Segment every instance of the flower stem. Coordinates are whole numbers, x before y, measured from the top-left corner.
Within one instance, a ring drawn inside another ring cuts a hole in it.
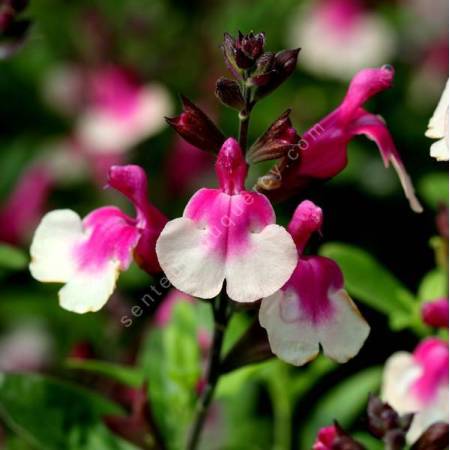
[[[243,88],[243,95],[245,104],[244,108],[240,111],[239,116],[239,143],[243,152],[245,153],[247,148],[247,143],[248,131],[250,120],[250,114],[252,109],[254,105],[251,101],[250,96],[251,93],[249,88],[244,84]]]
[[[213,398],[215,389],[221,373],[221,353],[226,327],[229,319],[228,304],[228,299],[224,287],[221,293],[213,305],[214,323],[214,334],[212,348],[209,356],[208,367],[206,375],[206,385],[199,400],[195,420],[188,438],[187,450],[196,450],[207,416],[208,410]]]

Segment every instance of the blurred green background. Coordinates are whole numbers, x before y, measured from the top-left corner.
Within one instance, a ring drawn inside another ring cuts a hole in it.
[[[396,68],[394,87],[371,100],[368,109],[384,117],[426,211],[416,215],[409,208],[393,169],[385,170],[374,143],[360,137],[349,144],[349,167],[334,179],[276,208],[279,223],[286,224],[299,199],[308,197],[324,209],[323,237],[315,245],[339,241],[347,245],[328,244],[321,249],[342,264],[349,289],[373,329],[360,355],[341,367],[321,358],[304,368],[293,368],[274,360],[227,375],[218,392],[217,410],[205,435],[204,449],[308,449],[318,428],[336,418],[356,432],[362,426],[357,420],[369,392],[378,390],[381,366],[392,352],[413,349],[423,330],[417,323],[416,311],[395,323],[399,294],[416,303],[445,293],[445,268],[436,269],[436,217],[438,206],[448,204],[448,166],[429,157],[430,140],[423,135],[448,77],[448,26],[438,9],[448,7],[444,0],[432,0],[429,17],[421,16],[414,0],[365,2],[369,14],[375,14],[392,30],[393,44],[387,62]],[[110,63],[131,68],[143,82],[159,82],[169,90],[174,116],[180,109],[178,97],[181,93],[204,106],[227,136],[237,135],[237,113],[222,106],[214,96],[215,80],[227,74],[219,47],[224,32],[266,31],[268,51],[319,44],[304,42],[293,43],[291,30],[314,3],[295,0],[225,0],[207,1],[159,0],[71,1],[33,0],[23,14],[33,22],[23,46],[10,58],[0,63],[0,204],[5,204],[24,170],[35,161],[51,161],[54,142],[71,135],[75,117],[61,114],[45,99],[44,88],[53,69],[65,64],[89,67]],[[196,327],[208,326],[208,320],[192,306],[180,307],[175,319],[185,324],[182,336],[175,336],[172,343],[153,342],[151,316],[154,305],[128,329],[121,326],[120,317],[147,292],[152,280],[135,267],[120,277],[118,294],[100,313],[80,316],[61,310],[57,301],[58,286],[41,285],[30,277],[20,249],[28,253],[29,235],[15,249],[3,248],[0,255],[0,361],[3,350],[27,356],[22,346],[14,350],[7,347],[28,333],[37,333],[45,350],[36,370],[95,389],[111,397],[107,382],[99,383],[97,371],[67,367],[67,357],[83,343],[97,359],[120,365],[140,360],[130,377],[152,370],[152,351],[161,350],[160,362],[168,371],[182,348],[197,361],[202,356],[188,344]],[[3,445],[11,449],[46,448],[84,449],[135,448],[110,436],[98,419],[112,405],[93,407],[93,402],[77,393],[46,385],[28,375],[0,383],[0,414],[3,418]],[[251,120],[250,141],[257,138],[284,110],[291,107],[293,124],[301,133],[340,103],[349,82],[330,73],[313,73],[302,64],[302,51],[296,72],[280,89],[257,105]],[[173,130],[165,127],[127,152],[124,160],[142,165],[148,171],[152,201],[171,218],[179,216],[186,202],[203,179],[212,186],[215,182],[208,168],[200,174],[191,173],[192,184],[184,190],[171,190],[168,172],[175,170],[171,158],[177,143]],[[102,189],[102,183],[88,175],[72,182],[58,184],[46,201],[45,210],[68,207],[83,215],[97,207],[111,203],[131,208],[113,193]],[[178,394],[158,407],[176,423],[181,423],[176,413],[191,401]],[[361,248],[368,268],[363,264],[352,274],[353,247]],[[241,333],[249,319],[244,311],[236,320],[236,337]],[[46,433],[41,432],[32,417],[45,417]],[[252,180],[266,171],[268,165],[252,168]],[[164,379],[158,389],[164,392]]]

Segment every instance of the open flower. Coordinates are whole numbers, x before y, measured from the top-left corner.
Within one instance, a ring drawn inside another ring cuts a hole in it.
[[[325,355],[338,362],[345,362],[357,354],[369,333],[369,327],[344,289],[343,276],[337,264],[330,259],[320,256],[302,256],[303,250],[311,235],[320,229],[322,222],[322,210],[307,199],[298,206],[287,229],[294,238],[300,256],[297,266],[288,282],[274,294],[263,299],[259,314],[260,323],[267,331],[272,351],[281,359],[295,365],[302,365],[318,356],[320,345]]]
[[[448,401],[449,395],[448,378],[449,351],[447,342],[434,337],[430,337],[421,342],[412,354],[405,352],[398,352],[391,356],[386,363],[383,376],[382,397],[394,408],[400,413],[415,413],[412,424],[407,436],[408,442],[414,442],[428,427],[434,423],[443,421],[448,423]]]
[[[449,140],[448,133],[449,111],[449,97],[448,80],[446,86],[434,113],[429,122],[427,130],[425,134],[427,137],[439,140],[433,144],[430,149],[430,155],[440,161],[448,161],[449,157]]]
[[[324,180],[334,177],[347,166],[347,146],[353,137],[357,135],[364,135],[377,144],[386,167],[391,163],[399,176],[404,192],[410,203],[412,209],[417,212],[422,211],[422,207],[415,196],[414,189],[384,121],[381,117],[368,112],[362,107],[367,100],[376,94],[390,87],[395,73],[390,65],[379,68],[370,68],[362,70],[354,76],[344,99],[340,106],[307,131],[299,143],[297,153],[290,152],[273,168],[271,172],[258,180],[258,190],[263,192],[271,198],[283,198],[296,193],[313,180]]]
[[[302,45],[302,65],[308,70],[319,75],[347,80],[358,70],[368,66],[380,64],[384,61],[389,61],[395,50],[395,34],[386,21],[379,15],[367,11],[361,0],[320,0],[313,3],[309,11],[305,11],[305,7],[299,10],[299,15],[295,17],[290,29],[290,40],[292,45]]]
[[[285,229],[275,224],[274,210],[266,197],[260,193],[246,191],[244,185],[248,169],[238,143],[230,137],[224,143],[219,153],[216,164],[216,171],[220,186],[218,189],[200,189],[187,204],[182,217],[168,222],[158,239],[156,249],[159,261],[168,278],[177,289],[200,298],[212,298],[219,294],[226,279],[226,292],[231,299],[241,302],[251,302],[272,294],[285,283],[295,268],[297,257],[295,246],[291,237]]]
[[[74,211],[66,209],[53,211],[45,215],[37,229],[30,250],[32,259],[30,270],[34,278],[43,282],[60,282],[66,285],[59,291],[60,305],[65,309],[79,313],[99,310],[106,302],[113,292],[119,272],[128,269],[134,255],[140,267],[151,273],[160,270],[155,251],[155,242],[166,221],[165,217],[152,205],[147,201],[147,179],[143,170],[137,166],[112,166],[109,175],[109,185],[119,191],[133,202],[137,212],[136,218],[130,217],[114,206],[107,206],[94,210],[82,220]]]
[[[162,86],[155,84],[144,86],[136,82],[132,76],[123,70],[115,67],[108,67],[92,76],[90,80],[90,88],[91,96],[89,105],[80,118],[77,129],[77,138],[89,149],[95,149],[106,152],[122,152],[137,144],[138,142],[160,130],[165,125],[164,116],[170,114],[171,105],[168,93]]]

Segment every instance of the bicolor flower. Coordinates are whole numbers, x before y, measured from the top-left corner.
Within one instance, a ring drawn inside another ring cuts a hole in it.
[[[315,358],[318,354],[321,346],[325,355],[338,362],[345,362],[357,354],[369,333],[369,327],[344,289],[344,282],[342,272],[333,260],[320,256],[306,256],[302,255],[305,246],[313,233],[320,230],[322,222],[322,210],[307,199],[298,206],[287,229],[293,237],[300,255],[297,266],[288,282],[274,294],[263,299],[259,314],[260,323],[266,329],[272,351],[281,359],[289,363],[300,366]]]
[[[15,245],[20,244],[29,239],[34,228],[42,215],[54,181],[52,175],[48,169],[42,165],[34,165],[24,171],[11,194],[4,204],[0,207],[0,242],[7,242]]]
[[[383,119],[379,116],[368,112],[363,108],[364,103],[373,96],[391,86],[395,72],[391,66],[384,66],[380,68],[370,68],[362,70],[353,77],[345,97],[340,106],[307,131],[299,142],[297,153],[288,152],[270,172],[258,180],[257,188],[271,198],[283,198],[296,193],[303,188],[313,180],[324,180],[334,177],[347,166],[347,147],[352,138],[358,135],[364,135],[375,142],[380,151],[385,166],[392,164],[398,175],[406,196],[413,210],[420,213],[422,208],[414,193],[414,189],[390,134]]]
[[[60,304],[64,309],[79,313],[99,310],[106,302],[114,290],[117,278],[120,272],[128,268],[134,256],[139,266],[150,273],[158,272],[160,268],[155,253],[155,242],[166,221],[165,217],[147,200],[147,179],[143,169],[137,166],[112,166],[109,175],[109,185],[125,195],[135,206],[137,213],[135,218],[130,217],[114,206],[107,206],[94,210],[82,220],[76,212],[67,209],[55,210],[45,215],[35,233],[31,248],[31,259],[30,270],[34,278],[43,282],[55,282],[66,283],[59,292]]]
[[[306,69],[318,75],[346,80],[350,79],[355,72],[367,66],[377,65],[390,60],[395,51],[395,35],[391,27],[379,14],[368,12],[361,0],[320,0],[313,3],[310,9],[301,8],[292,22],[290,29],[290,42],[294,45],[299,45],[303,46],[301,63]]]
[[[168,93],[164,87],[155,83],[147,86],[141,85],[128,73],[118,67],[108,67],[92,75],[90,82],[90,88],[91,98],[88,106],[79,119],[76,135],[86,148],[111,153],[126,151],[141,141],[162,129],[165,123],[163,118],[171,112],[171,103]]]
[[[79,144],[91,153],[110,154],[124,153],[144,139],[153,135],[161,130],[165,126],[164,116],[170,114],[172,109],[171,99],[165,87],[157,83],[141,84],[134,74],[118,66],[104,66],[92,71],[78,65],[67,65],[56,68],[48,74],[43,87],[44,95],[49,103],[64,114],[77,115],[77,123],[74,135]]]
[[[448,423],[448,400],[449,396],[448,377],[449,351],[447,342],[434,337],[430,337],[421,342],[412,354],[405,352],[398,352],[391,356],[386,363],[384,370],[382,392],[383,399],[400,413],[416,413],[407,436],[408,442],[414,442],[428,427],[434,423],[443,421]]]
[[[216,189],[200,189],[187,204],[182,217],[168,222],[158,239],[156,249],[159,261],[164,272],[176,288],[193,296],[207,299],[212,298],[219,294],[225,280],[228,297],[239,302],[252,302],[274,293],[287,281],[295,267],[297,260],[297,254],[293,240],[285,229],[275,224],[275,213],[268,199],[262,194],[245,190],[244,184],[248,169],[239,144],[230,137],[225,142],[219,152],[215,167],[220,187]]]
[[[428,138],[439,139],[437,142],[433,143],[430,149],[430,155],[440,161],[449,161],[449,138],[448,133],[449,111],[449,97],[448,80],[447,82],[444,91],[434,112],[428,124],[428,128],[425,134]]]

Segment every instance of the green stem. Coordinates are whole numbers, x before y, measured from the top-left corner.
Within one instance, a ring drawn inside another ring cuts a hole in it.
[[[206,419],[210,404],[211,404],[217,384],[221,374],[221,356],[222,348],[226,327],[229,319],[228,308],[228,299],[224,289],[213,305],[214,323],[214,334],[212,348],[210,353],[206,378],[206,385],[199,400],[195,419],[188,438],[187,450],[194,450],[197,448]]]
[[[249,130],[250,116],[251,112],[254,105],[252,102],[250,97],[251,95],[250,89],[246,86],[244,81],[243,91],[243,95],[245,103],[244,108],[240,111],[239,116],[239,143],[243,152],[245,153],[247,148],[248,128]]]

